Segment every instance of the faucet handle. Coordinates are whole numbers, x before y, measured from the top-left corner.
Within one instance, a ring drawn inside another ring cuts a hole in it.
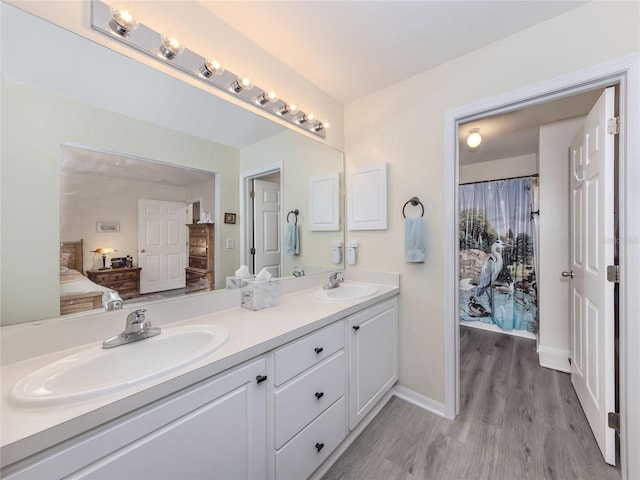
[[[146,309],[138,309],[128,314],[127,319],[127,326],[129,326],[135,324],[143,323],[145,321],[145,317]]]

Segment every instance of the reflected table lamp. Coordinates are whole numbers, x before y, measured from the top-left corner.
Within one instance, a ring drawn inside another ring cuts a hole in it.
[[[106,266],[106,258],[107,254],[115,252],[116,250],[112,248],[108,247],[103,247],[95,250],[94,252],[101,255],[102,257],[102,267],[98,269],[101,270],[105,270],[109,268],[107,267]]]

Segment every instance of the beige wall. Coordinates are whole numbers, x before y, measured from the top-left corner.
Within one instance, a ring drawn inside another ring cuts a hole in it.
[[[1,167],[2,271],[2,325],[58,316],[59,311],[58,258],[60,235],[59,212],[59,151],[61,143],[73,143],[218,173],[227,181],[220,181],[221,211],[238,211],[238,179],[239,151],[231,148],[100,109],[49,93],[3,80],[1,101],[2,121]],[[225,255],[220,261],[220,273],[224,279],[224,271],[236,271],[238,258]],[[238,238],[237,225],[220,225],[218,231],[223,238]],[[38,301],[31,300],[35,292]],[[229,250],[234,256],[238,250]],[[184,154],[188,144],[188,155]]]
[[[286,213],[299,208],[300,212],[298,219],[300,239],[300,254],[295,256],[284,255],[282,276],[290,276],[295,266],[299,266],[309,273],[327,268],[341,268],[341,265],[334,267],[330,255],[330,243],[334,240],[344,241],[344,218],[341,218],[341,231],[309,231],[308,225],[309,205],[309,177],[338,173],[341,182],[340,191],[344,192],[344,157],[343,153],[289,132],[284,132],[240,150],[240,172],[250,171],[260,167],[282,162],[282,178],[284,187],[282,197],[284,215],[283,228],[286,223]],[[343,199],[341,195],[340,202],[341,211],[344,211]]]
[[[386,231],[356,232],[359,243],[359,269],[393,271],[401,273],[401,291],[399,308],[400,384],[436,401],[444,401],[444,341],[445,307],[443,303],[445,267],[443,257],[445,252],[444,237],[444,120],[446,111],[639,51],[639,2],[591,2],[565,14],[347,105],[345,111],[346,169],[383,161],[388,163],[389,227]],[[427,234],[427,255],[425,264],[406,264],[403,259],[404,233],[401,211],[403,204],[415,194],[424,203]]]
[[[538,163],[536,154],[520,156],[494,160],[467,165],[461,165],[459,169],[459,184],[468,183],[532,175],[538,173]]]

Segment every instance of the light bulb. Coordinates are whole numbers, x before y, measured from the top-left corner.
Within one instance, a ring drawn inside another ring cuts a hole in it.
[[[178,39],[174,36],[168,33],[162,36],[162,44],[160,48],[160,52],[162,56],[168,60],[172,60],[175,56],[183,52],[184,47]]]
[[[298,123],[302,124],[306,122],[312,122],[315,117],[313,113],[309,113],[309,114],[302,113],[297,119]]]
[[[243,78],[235,80],[230,86],[231,90],[237,93],[245,89],[250,89],[254,86],[253,85],[248,77],[243,77]]]
[[[211,77],[211,75],[216,74],[222,74],[224,71],[224,69],[218,61],[214,60],[206,60],[199,70],[200,74],[204,77],[207,78]]]
[[[129,32],[136,29],[139,25],[139,22],[134,17],[131,12],[125,9],[116,7],[111,7],[110,10],[112,17],[109,23],[109,25],[113,32],[124,37],[128,36]]]
[[[270,91],[268,92],[263,92],[256,100],[258,104],[262,106],[270,102],[277,100],[277,95],[275,91]]]
[[[477,149],[481,143],[482,139],[481,135],[479,133],[479,128],[476,128],[469,130],[469,135],[467,139],[467,144],[470,149]]]

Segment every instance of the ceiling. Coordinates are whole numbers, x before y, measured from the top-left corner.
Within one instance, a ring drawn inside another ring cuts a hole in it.
[[[587,2],[581,1],[540,0],[406,1],[397,0],[389,1],[313,1],[224,1],[198,0],[201,5],[338,100],[345,104],[463,55],[577,7]]]
[[[476,0],[472,1],[261,1],[221,1],[199,0],[204,7],[344,104],[365,96],[582,5],[585,1]],[[460,128],[460,161],[461,165],[538,153],[538,125],[587,114],[597,97],[597,92],[589,93],[476,121]],[[484,141],[477,151],[469,152],[463,143],[470,128],[479,127]]]

